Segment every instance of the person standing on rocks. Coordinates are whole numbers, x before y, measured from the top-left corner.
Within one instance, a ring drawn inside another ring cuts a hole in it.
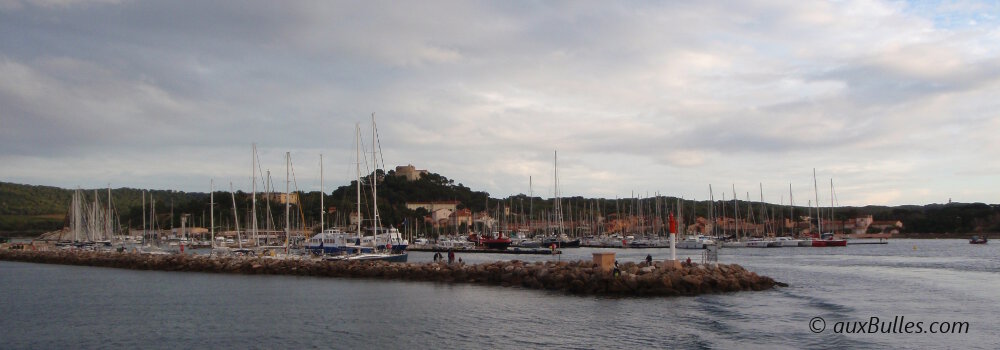
[[[453,250],[451,249],[449,249],[448,254],[448,263],[450,264],[454,262],[455,258],[455,254]]]
[[[621,272],[620,273],[619,265],[617,260],[616,259],[614,263],[613,276],[616,277],[620,276]]]
[[[652,259],[651,254],[647,254],[646,260],[647,266],[652,266]]]

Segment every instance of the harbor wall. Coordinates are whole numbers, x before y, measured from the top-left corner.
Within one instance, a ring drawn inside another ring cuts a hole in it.
[[[71,251],[0,250],[0,260],[147,270],[247,274],[262,274],[349,278],[361,278],[449,283],[469,283],[554,291],[583,295],[648,296],[691,296],[709,293],[765,290],[785,285],[768,277],[759,275],[735,264],[690,265],[679,267],[663,264],[648,266],[629,262],[621,265],[618,271],[605,271],[591,261],[534,262],[530,263],[517,260],[475,264],[433,262],[411,263],[393,263],[378,261],[329,261],[310,259],[278,259],[263,257],[215,257],[179,254],[157,255],[130,253]]]

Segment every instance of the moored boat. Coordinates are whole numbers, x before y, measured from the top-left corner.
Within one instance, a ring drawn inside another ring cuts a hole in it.
[[[477,245],[480,245],[488,249],[502,250],[506,250],[512,243],[511,239],[502,236],[502,234],[497,233],[495,236],[483,237],[478,234],[474,233],[469,235],[468,241],[477,243]]]
[[[782,247],[797,247],[802,245],[800,244],[804,241],[802,240],[795,239],[788,237],[777,237],[775,240],[776,243]]]
[[[692,236],[689,235],[682,240],[676,243],[676,248],[681,249],[705,249],[709,245],[714,245],[715,243],[712,239],[704,235]]]
[[[973,236],[972,238],[971,236],[969,243],[972,244],[986,244],[988,240],[984,235],[983,237],[977,236]]]

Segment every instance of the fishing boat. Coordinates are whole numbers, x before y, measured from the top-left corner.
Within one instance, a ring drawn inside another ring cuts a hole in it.
[[[506,250],[512,243],[511,239],[504,237],[500,232],[495,232],[494,234],[486,237],[476,233],[472,233],[468,238],[468,241],[475,242],[479,245],[487,249],[502,250]]]
[[[977,236],[972,236],[970,239],[969,243],[972,244],[987,244],[988,239],[984,236],[983,237]]]

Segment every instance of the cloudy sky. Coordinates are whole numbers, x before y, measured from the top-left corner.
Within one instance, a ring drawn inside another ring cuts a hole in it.
[[[233,1],[0,0],[0,181],[74,188],[121,187],[207,191],[213,178],[217,187],[250,189],[252,143],[256,143],[262,171],[271,170],[275,185],[284,188],[285,152],[290,152],[298,189],[319,190],[321,153],[327,191],[354,178],[354,124],[361,123],[365,144],[370,144],[370,115],[375,112],[383,157],[388,166],[412,164],[496,197],[532,192],[545,198],[553,194],[553,151],[557,151],[561,195],[611,198],[658,193],[707,200],[711,184],[716,198],[748,197],[775,203],[787,203],[790,183],[798,205],[814,197],[812,172],[816,168],[822,203],[829,203],[832,178],[838,205],[943,203],[948,201],[1000,203],[1000,6],[996,1],[631,1],[361,2]]]

